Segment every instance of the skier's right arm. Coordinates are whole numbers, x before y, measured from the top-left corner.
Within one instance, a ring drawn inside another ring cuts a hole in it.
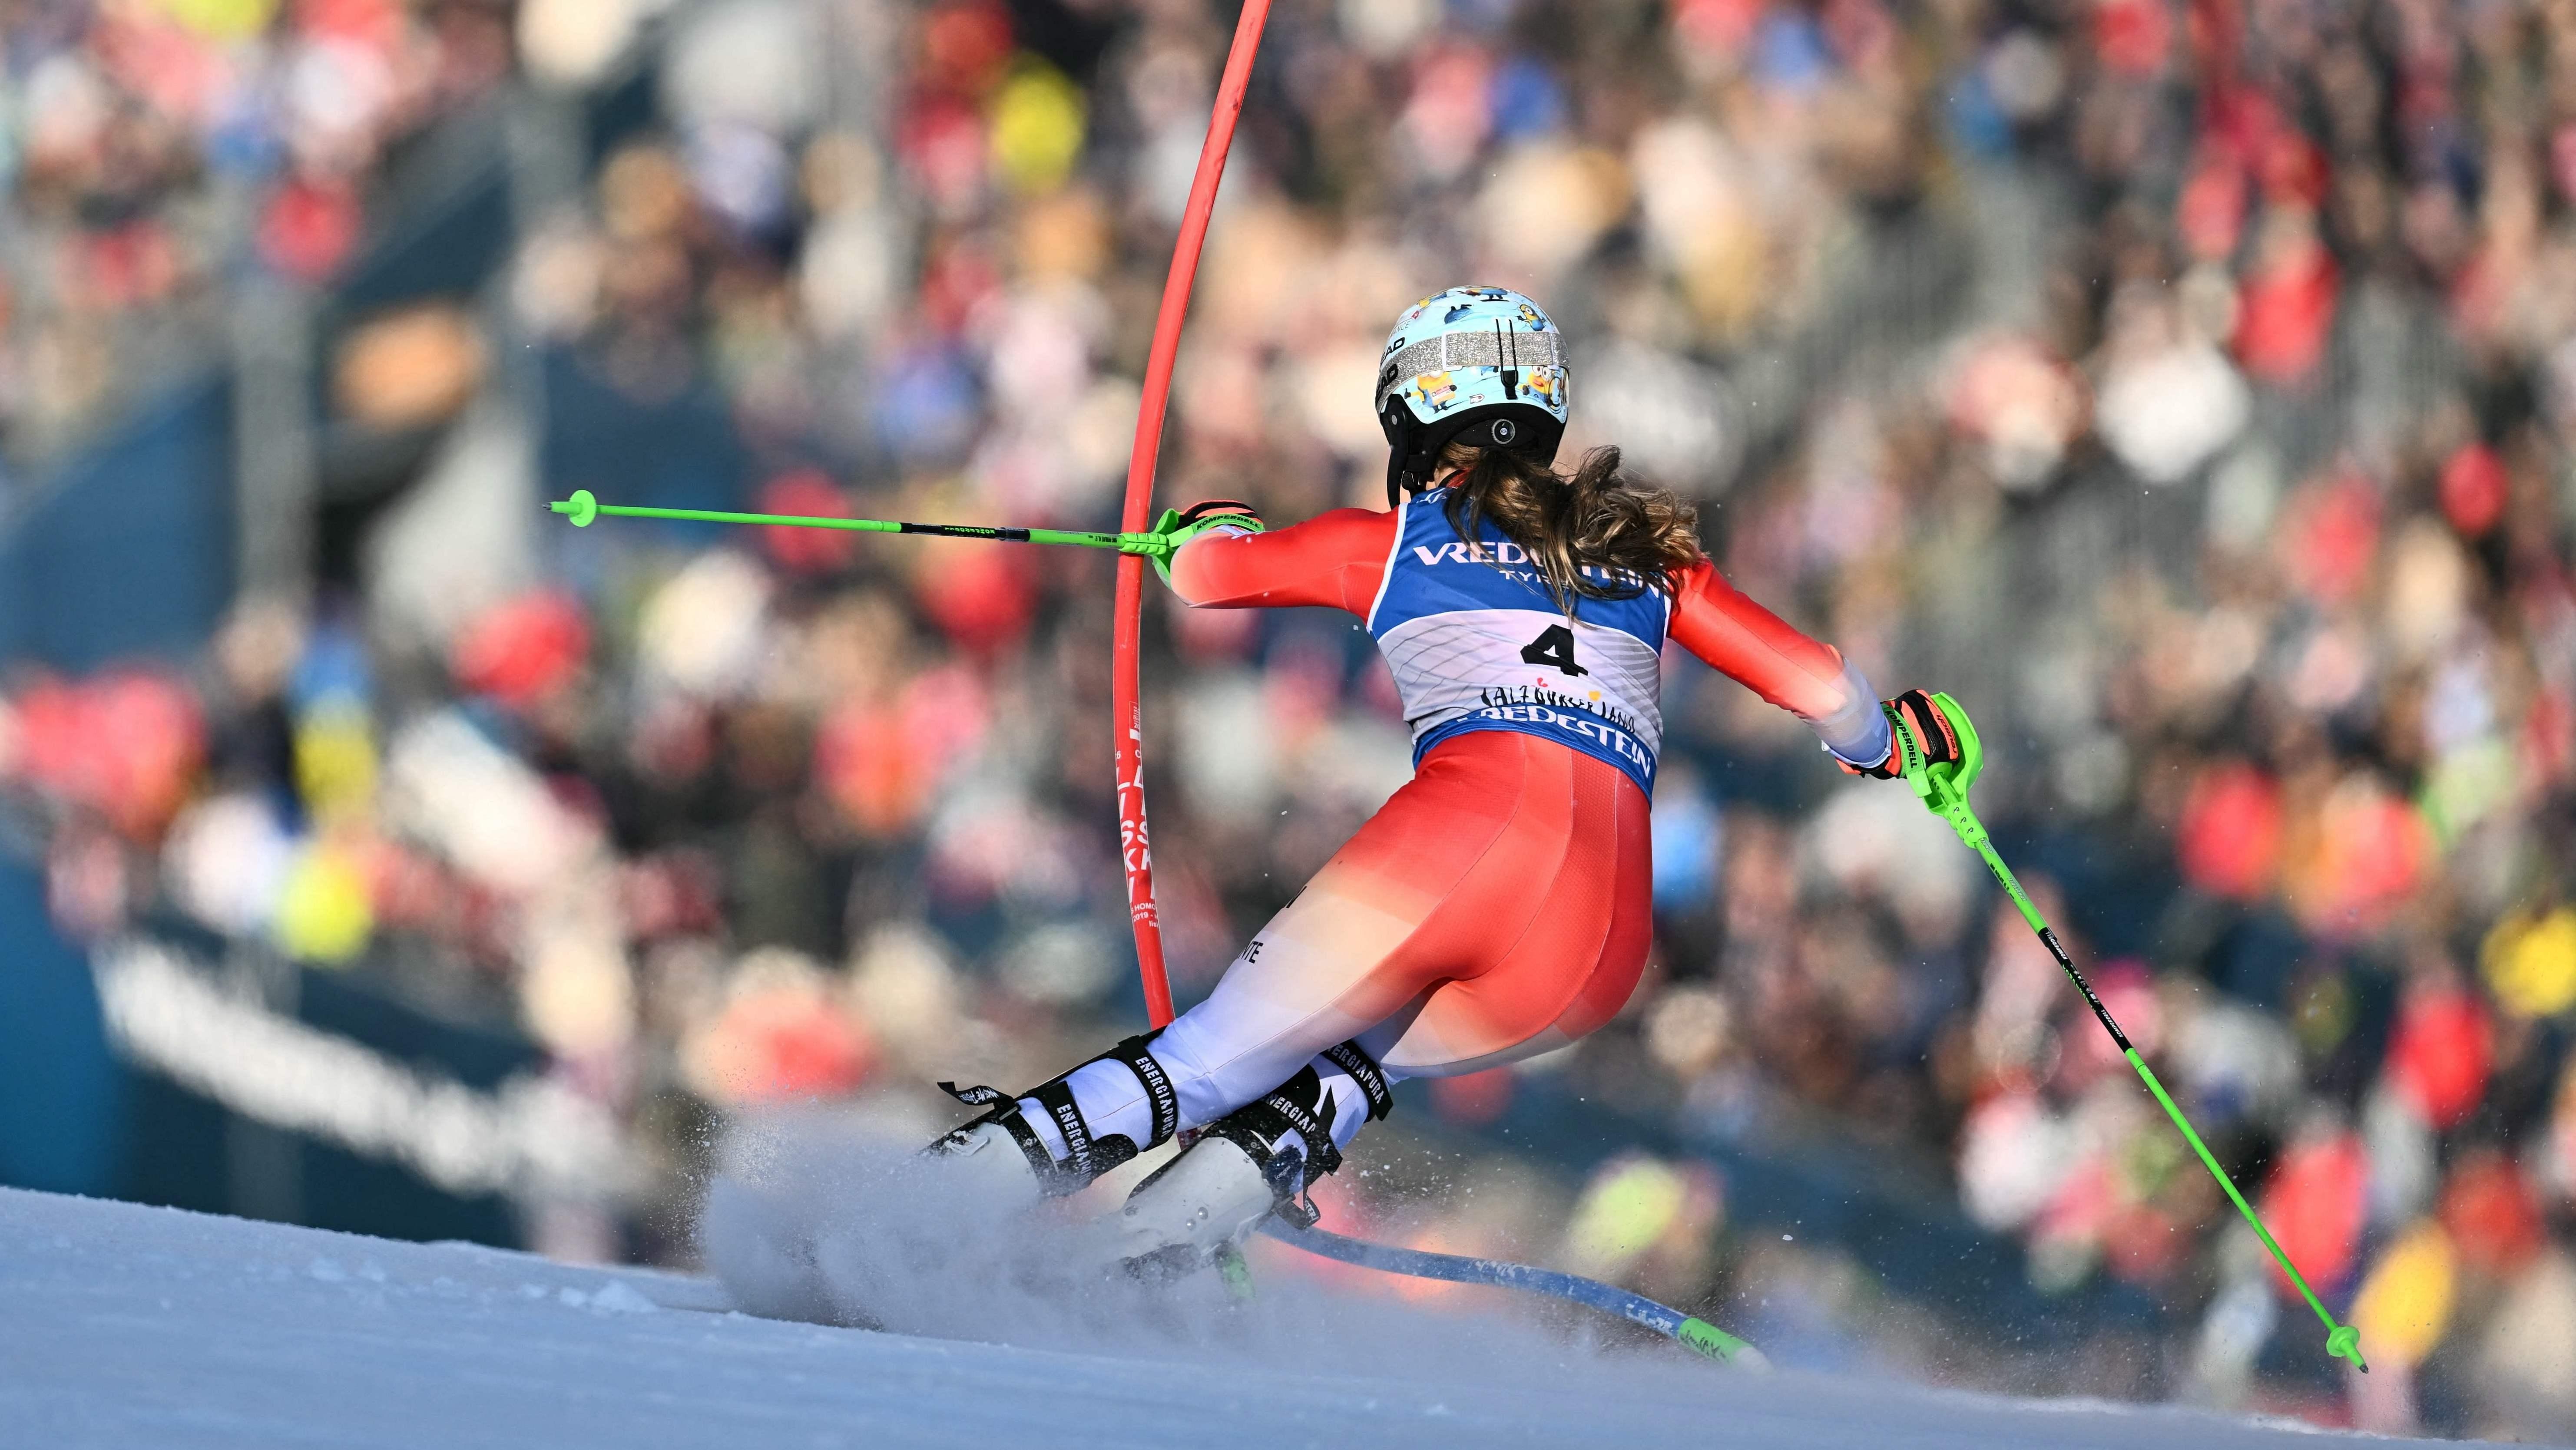
[[[1866,677],[1831,647],[1804,634],[1734,588],[1705,559],[1676,577],[1669,636],[1696,656],[1807,723],[1838,761],[1866,772],[1884,766],[1891,756],[1892,735]]]
[[[1398,523],[1398,514],[1355,508],[1333,510],[1296,525],[1260,533],[1239,533],[1222,529],[1201,533],[1181,545],[1169,559],[1168,579],[1175,592],[1191,606],[1218,607],[1327,606],[1365,617],[1375,598]]]

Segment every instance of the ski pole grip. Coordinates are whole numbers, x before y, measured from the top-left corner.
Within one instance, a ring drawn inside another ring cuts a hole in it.
[[[1945,692],[1930,697],[1957,735],[1958,759],[1954,762],[1933,764],[1903,714],[1890,703],[1881,703],[1894,737],[1892,748],[1900,753],[1903,777],[1929,810],[1943,818],[1970,850],[1982,850],[1989,838],[1969,804],[1969,791],[1983,764],[1981,744],[1971,721],[1955,697]]]

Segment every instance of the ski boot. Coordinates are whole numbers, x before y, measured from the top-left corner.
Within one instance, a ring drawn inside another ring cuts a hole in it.
[[[1311,1063],[1275,1091],[1211,1124],[1200,1139],[1137,1186],[1120,1210],[1097,1221],[1099,1256],[1143,1280],[1166,1280],[1215,1265],[1235,1283],[1240,1245],[1273,1215],[1304,1229],[1321,1217],[1308,1191],[1315,1180],[1338,1169],[1343,1158],[1332,1133],[1340,1104]],[[1384,1075],[1354,1043],[1341,1044],[1321,1056],[1360,1085],[1371,1121],[1385,1116],[1393,1104]]]

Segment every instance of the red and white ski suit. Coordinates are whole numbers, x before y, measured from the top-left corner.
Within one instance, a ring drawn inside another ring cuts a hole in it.
[[[1648,781],[1661,724],[1652,695],[1657,650],[1665,637],[1815,727],[1832,751],[1858,765],[1884,759],[1885,726],[1867,684],[1838,654],[1739,593],[1703,561],[1640,609],[1664,615],[1624,635],[1565,617],[1541,591],[1528,620],[1573,624],[1587,658],[1601,660],[1604,641],[1628,652],[1626,713],[1603,701],[1618,672],[1605,662],[1560,678],[1489,646],[1399,649],[1382,616],[1397,578],[1439,564],[1493,572],[1494,559],[1457,546],[1434,491],[1393,512],[1345,509],[1264,534],[1202,534],[1170,561],[1171,587],[1193,607],[1328,606],[1360,616],[1387,649],[1423,748],[1414,779],[1393,795],[1244,949],[1207,1000],[1180,1016],[1152,1046],[1179,1091],[1183,1126],[1201,1125],[1270,1091],[1325,1048],[1354,1037],[1395,1077],[1470,1073],[1564,1045],[1608,1022],[1633,992],[1651,943]],[[1644,770],[1634,740],[1597,753],[1512,722],[1535,716],[1645,741]],[[1454,707],[1436,731],[1414,707],[1422,699],[1476,699],[1442,671],[1489,675],[1465,680],[1504,708]],[[1513,644],[1517,607],[1450,610],[1441,620],[1501,618],[1486,634]],[[1495,583],[1453,571],[1451,588],[1490,593]],[[1339,1115],[1354,1132],[1363,1113]]]

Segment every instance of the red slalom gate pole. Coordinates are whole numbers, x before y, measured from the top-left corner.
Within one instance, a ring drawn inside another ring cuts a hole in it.
[[[1126,484],[1121,529],[1135,533],[1147,529],[1173,368],[1204,239],[1271,2],[1245,0],[1230,48],[1158,310]],[[1154,887],[1143,789],[1140,696],[1140,647],[1143,558],[1128,554],[1118,560],[1113,663],[1113,725],[1122,861],[1150,1024],[1159,1027],[1171,1022],[1174,1012]]]

